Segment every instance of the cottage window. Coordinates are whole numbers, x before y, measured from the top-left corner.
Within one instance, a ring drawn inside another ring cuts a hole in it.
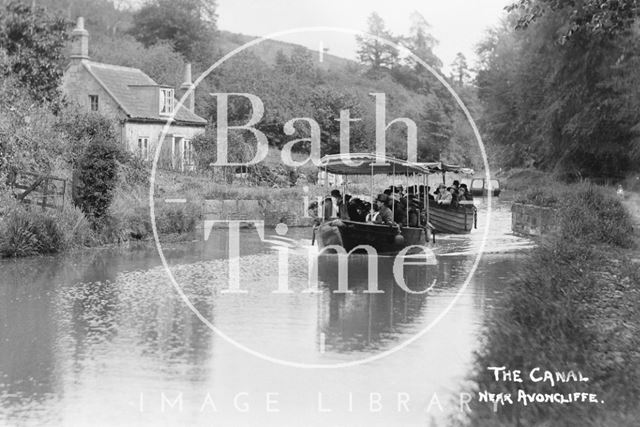
[[[168,115],[173,113],[174,105],[174,90],[170,89],[160,88],[159,96],[160,106],[160,115]]]
[[[149,156],[149,147],[148,142],[149,138],[147,137],[139,137],[138,140],[138,154],[140,158],[144,160],[148,160]]]
[[[89,95],[90,106],[90,110],[93,111],[98,111],[99,107],[99,100],[98,95]]]

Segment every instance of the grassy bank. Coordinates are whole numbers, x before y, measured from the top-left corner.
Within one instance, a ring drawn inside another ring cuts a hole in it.
[[[515,398],[518,389],[524,388],[526,392],[557,393],[583,392],[596,393],[604,403],[591,404],[579,403],[565,405],[544,403],[524,405],[520,403],[498,407],[495,413],[492,404],[473,402],[469,424],[476,426],[636,426],[640,415],[637,403],[640,397],[640,264],[630,261],[637,250],[630,216],[615,193],[608,189],[593,186],[557,184],[526,190],[522,194],[522,201],[559,208],[559,232],[546,239],[531,253],[505,289],[504,296],[486,324],[482,348],[477,354],[472,379],[479,391],[510,393]],[[580,371],[590,379],[587,383],[569,382],[550,386],[548,382],[496,382],[488,366],[504,366],[527,373],[535,367],[552,371]]]
[[[45,210],[18,203],[5,191],[0,193],[0,257],[30,256],[40,254],[52,254],[84,247],[126,243],[132,241],[152,239],[152,223],[149,212],[149,188],[148,173],[137,171],[133,174],[123,168],[106,215],[96,224],[92,224],[81,210],[71,205],[67,196],[67,203],[62,210]],[[198,224],[202,219],[202,203],[204,199],[223,200],[227,199],[290,200],[301,200],[306,195],[312,199],[317,195],[323,194],[324,188],[309,183],[307,193],[301,185],[278,188],[263,186],[221,183],[219,179],[164,171],[159,171],[154,182],[156,225],[162,240],[192,240]],[[185,204],[165,204],[164,199],[187,199]]]

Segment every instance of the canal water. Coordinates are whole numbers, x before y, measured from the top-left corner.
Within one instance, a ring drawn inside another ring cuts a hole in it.
[[[334,426],[448,425],[451,419],[464,417],[464,401],[474,394],[473,386],[466,382],[483,323],[531,242],[510,234],[510,204],[495,201],[485,250],[474,274],[470,274],[482,243],[487,216],[486,199],[479,203],[478,229],[465,236],[439,236],[430,247],[436,262],[421,263],[419,257],[378,257],[372,268],[364,255],[351,256],[346,273],[335,255],[318,257],[308,229],[290,229],[281,236],[267,229],[263,241],[255,230],[241,230],[238,281],[230,284],[229,237],[227,230],[214,230],[206,241],[163,245],[163,251],[176,286],[172,282],[155,248],[91,250],[79,255],[0,261],[0,425],[14,426]],[[339,292],[341,275],[345,276],[350,293]],[[229,293],[230,287],[236,286],[243,292]]]

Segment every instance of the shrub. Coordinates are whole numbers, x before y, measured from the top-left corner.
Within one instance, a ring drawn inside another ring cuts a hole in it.
[[[195,230],[196,224],[199,217],[196,206],[191,204],[184,204],[186,205],[168,206],[164,207],[160,210],[156,210],[156,225],[159,234],[181,234],[191,232]]]
[[[77,179],[79,184],[73,201],[84,212],[95,227],[99,226],[99,221],[105,216],[113,198],[113,193],[117,183],[118,164],[125,156],[122,149],[115,140],[99,137],[91,142],[86,148],[77,165]]]
[[[24,205],[15,204],[3,217],[0,223],[0,255],[7,257],[19,257],[55,253],[65,249],[65,237],[58,223],[57,219],[53,214],[35,209],[27,209]]]
[[[24,214],[15,210],[4,216],[0,226],[0,254],[5,257],[20,257],[36,255],[40,252],[40,243],[37,236],[37,231],[33,222]]]
[[[590,185],[573,185],[563,197],[562,207],[560,211],[561,225],[561,237],[566,238],[571,236],[576,237],[589,244],[595,244],[602,243],[625,248],[631,247],[633,243],[633,225],[629,215],[619,198],[610,194],[606,189]]]
[[[58,225],[63,237],[63,247],[65,250],[78,246],[91,246],[95,241],[95,236],[92,230],[89,222],[81,210],[74,206],[68,205],[64,205],[63,210],[55,213]]]

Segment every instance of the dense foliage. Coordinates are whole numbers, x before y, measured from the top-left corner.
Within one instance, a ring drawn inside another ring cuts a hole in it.
[[[105,215],[113,198],[113,194],[117,182],[118,162],[122,150],[115,141],[102,138],[95,138],[86,148],[83,156],[79,159],[77,167],[78,171],[78,189],[74,201],[95,224]]]
[[[215,11],[216,3],[211,0],[155,0],[146,4],[133,15],[133,25],[129,31],[134,37],[148,47],[161,41],[171,42],[176,51],[180,53],[187,59],[192,61],[212,53],[212,42],[215,32],[216,15]]]
[[[69,35],[70,22],[57,15],[49,14],[44,7],[33,4],[29,6],[14,0],[5,4],[0,15],[0,49],[6,53],[7,59],[2,65],[0,72],[4,78],[11,76],[28,89],[30,96],[38,100],[51,102],[58,98],[58,88],[60,84],[62,73],[63,50]]]
[[[479,97],[483,103],[483,127],[494,147],[501,155],[504,166],[535,166],[548,170],[562,171],[570,178],[584,177],[621,176],[640,165],[639,124],[640,77],[636,71],[640,60],[639,28],[624,18],[624,30],[620,29],[621,22],[606,24],[614,19],[606,7],[596,14],[588,12],[595,2],[579,2],[584,6],[576,9],[573,2],[522,1],[524,9],[514,8],[501,27],[493,30],[478,48],[482,59],[477,79]]]

